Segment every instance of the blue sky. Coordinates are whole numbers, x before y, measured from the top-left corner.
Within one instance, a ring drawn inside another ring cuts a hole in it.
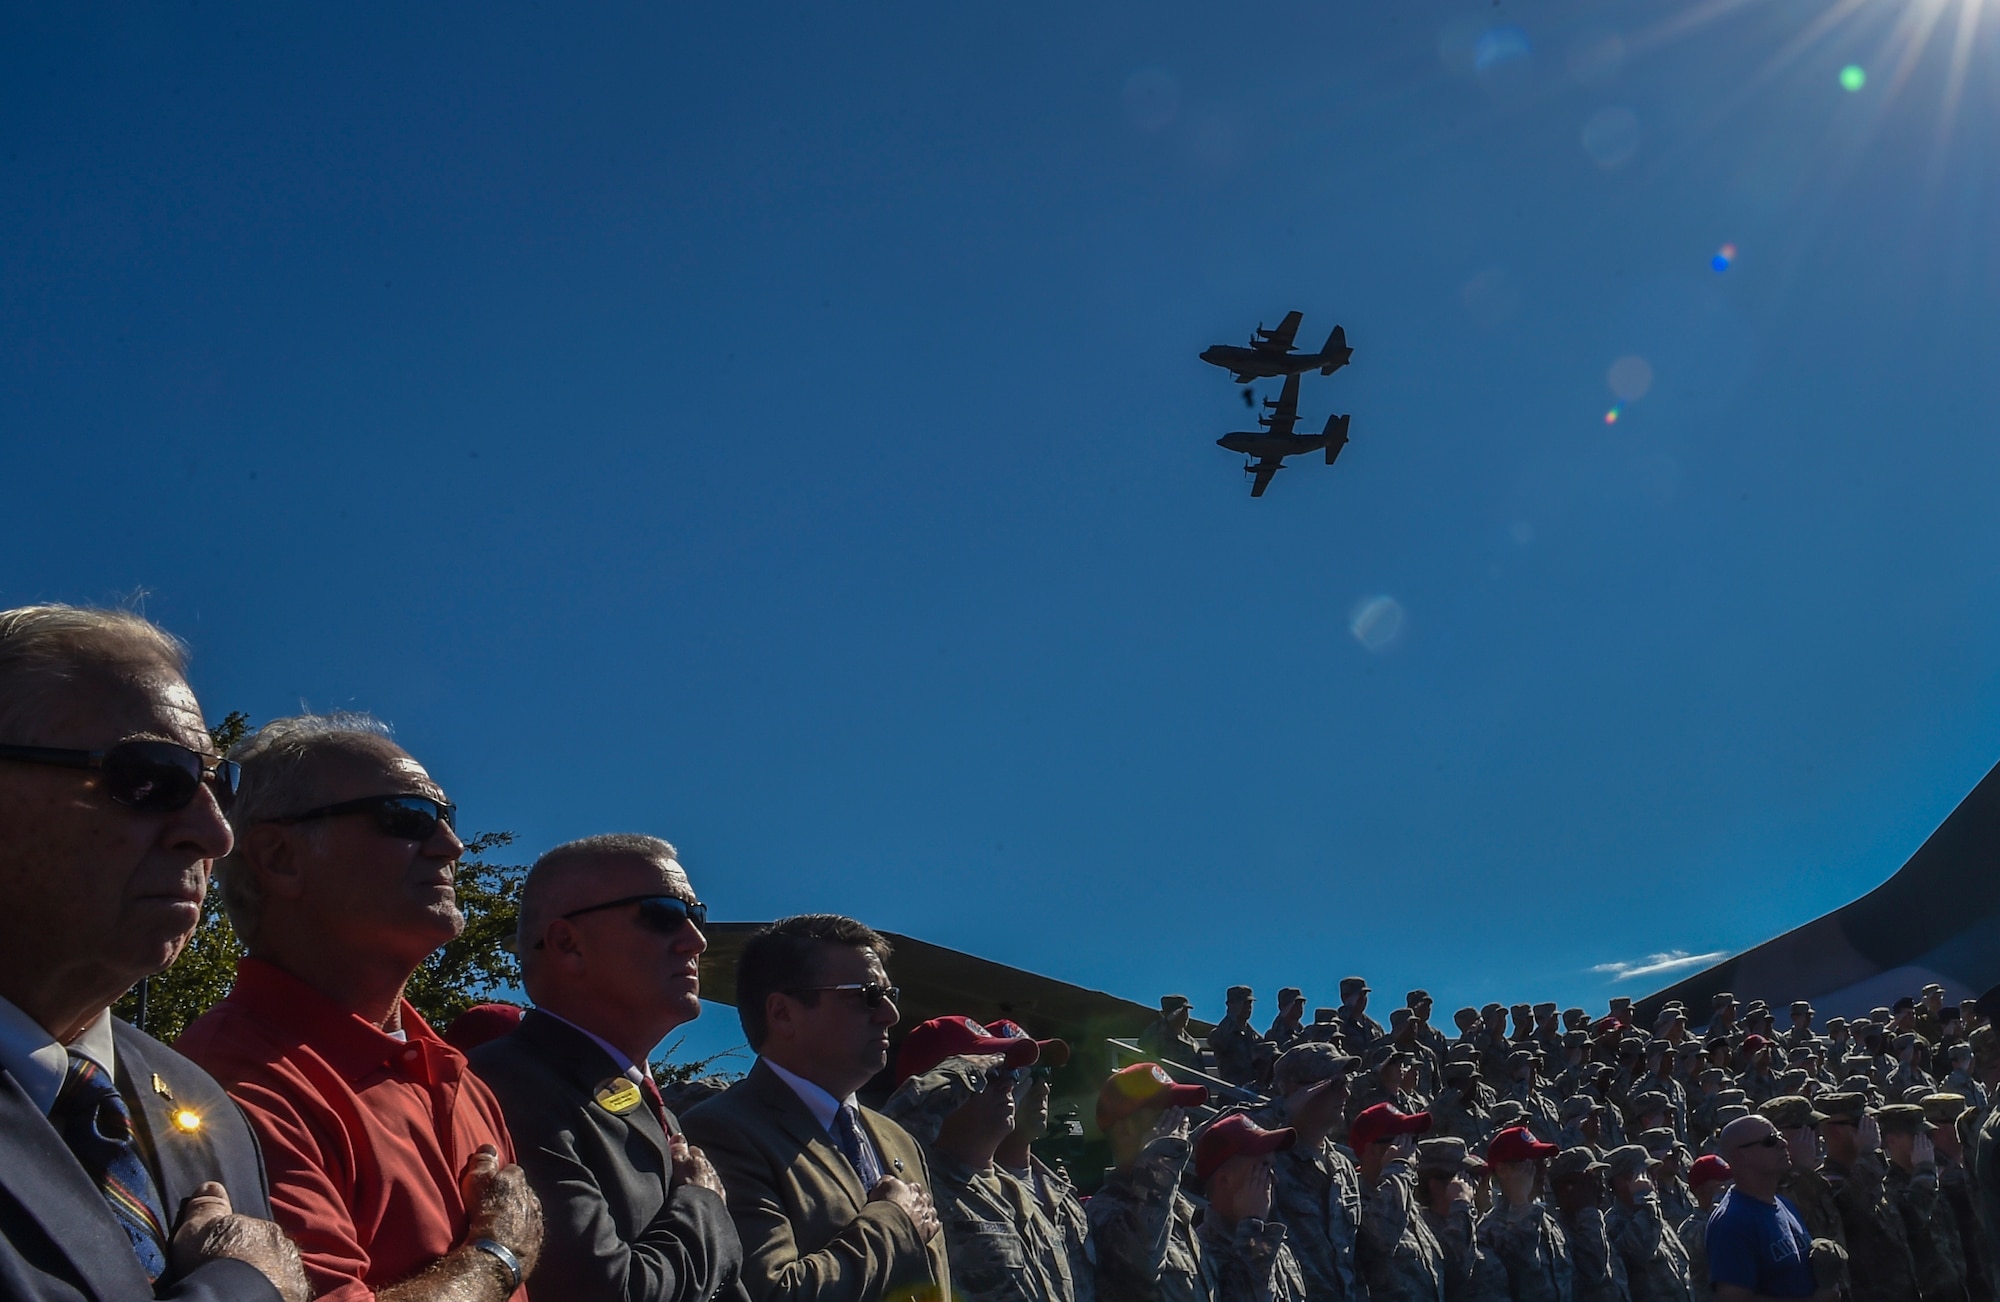
[[[128,597],[195,645],[197,689],[211,712],[363,707],[391,721],[481,829],[513,829],[524,854],[591,831],[642,829],[673,839],[718,918],[826,909],[1137,998],[1180,989],[1213,1016],[1226,983],[1301,984],[1317,1003],[1349,971],[1456,1003],[1543,997],[1592,1005],[1658,984],[1596,969],[1741,948],[1844,902],[1889,874],[2000,755],[2000,512],[1994,511],[2000,15],[1970,0],[1271,3],[1251,18],[1213,5],[963,6],[368,5],[306,10],[202,3],[10,6],[0,20],[0,483],[0,603]],[[1258,501],[1216,438],[1249,418],[1236,385],[1194,355],[1299,308],[1308,346],[1345,324],[1354,365],[1303,384],[1304,425],[1351,412],[1353,441],[1337,467],[1294,466]]]

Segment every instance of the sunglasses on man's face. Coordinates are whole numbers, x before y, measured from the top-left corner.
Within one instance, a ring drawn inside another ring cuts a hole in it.
[[[576,909],[558,916],[562,919],[568,920],[596,912],[632,905],[638,905],[636,917],[641,926],[662,935],[677,935],[690,921],[698,928],[706,924],[707,910],[704,904],[665,894],[648,894],[626,897]],[[545,940],[536,940],[534,948],[545,948]]]
[[[865,1006],[871,1010],[879,1008],[884,1004],[899,1004],[902,992],[899,987],[871,981],[864,983],[851,983],[797,988],[789,993],[796,995],[820,992],[851,992],[857,994]]]
[[[101,790],[114,802],[144,813],[171,813],[187,808],[204,782],[209,784],[219,807],[226,812],[231,806],[240,784],[240,768],[235,762],[202,754],[172,741],[130,740],[99,751],[10,745],[0,745],[0,759],[62,767],[99,770]]]
[[[1026,1076],[1024,1069],[1011,1068],[1003,1066],[996,1066],[987,1071],[986,1078],[989,1083],[999,1088],[1012,1089]]]
[[[1769,1149],[1783,1147],[1786,1142],[1783,1136],[1775,1133],[1756,1140],[1743,1142],[1736,1145],[1739,1150],[1759,1147]]]
[[[377,832],[394,839],[422,842],[430,840],[436,833],[440,824],[455,831],[456,805],[421,795],[383,795],[354,799],[267,821],[286,824],[364,813],[373,815]]]

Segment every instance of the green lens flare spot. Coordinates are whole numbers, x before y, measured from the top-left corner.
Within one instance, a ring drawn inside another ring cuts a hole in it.
[[[1864,69],[1858,65],[1848,65],[1842,69],[1839,75],[1840,85],[1849,93],[1859,92],[1866,85],[1867,75]]]

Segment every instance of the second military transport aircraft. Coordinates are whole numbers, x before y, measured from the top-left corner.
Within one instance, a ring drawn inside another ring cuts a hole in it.
[[[1258,419],[1262,430],[1229,433],[1217,440],[1218,445],[1235,452],[1260,458],[1254,466],[1246,463],[1245,471],[1254,475],[1251,496],[1261,497],[1286,457],[1324,449],[1326,464],[1332,465],[1348,440],[1349,415],[1329,415],[1323,433],[1316,435],[1292,433],[1297,417],[1300,377],[1295,372],[1286,378],[1278,400],[1264,402],[1273,414]]]
[[[1320,354],[1305,354],[1293,352],[1293,342],[1302,319],[1302,312],[1293,311],[1288,313],[1275,330],[1267,331],[1260,325],[1248,347],[1215,344],[1200,354],[1201,360],[1228,369],[1239,383],[1248,383],[1254,379],[1296,375],[1316,369],[1323,375],[1330,375],[1351,360],[1353,350],[1347,346],[1343,327],[1336,325]]]

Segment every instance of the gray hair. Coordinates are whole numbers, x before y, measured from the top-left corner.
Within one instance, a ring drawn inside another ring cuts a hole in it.
[[[237,830],[308,810],[317,801],[323,763],[328,756],[379,756],[393,744],[389,725],[363,712],[340,712],[321,714],[309,713],[271,720],[238,742],[228,756],[241,766],[241,784],[229,818]],[[253,946],[263,901],[254,873],[243,861],[244,840],[239,834],[235,849],[216,866],[215,878],[223,907],[236,933],[246,946]]]
[[[562,879],[572,872],[598,861],[616,858],[636,858],[651,861],[677,861],[678,853],[674,846],[661,838],[637,833],[607,833],[577,839],[553,847],[537,858],[524,879],[517,921],[516,950],[526,968],[534,944],[549,924],[547,896],[559,892]]]
[[[80,685],[129,684],[150,670],[163,670],[184,679],[189,651],[182,642],[139,615],[128,611],[46,604],[0,611],[0,742],[29,744],[23,732],[47,721],[52,693]]]

